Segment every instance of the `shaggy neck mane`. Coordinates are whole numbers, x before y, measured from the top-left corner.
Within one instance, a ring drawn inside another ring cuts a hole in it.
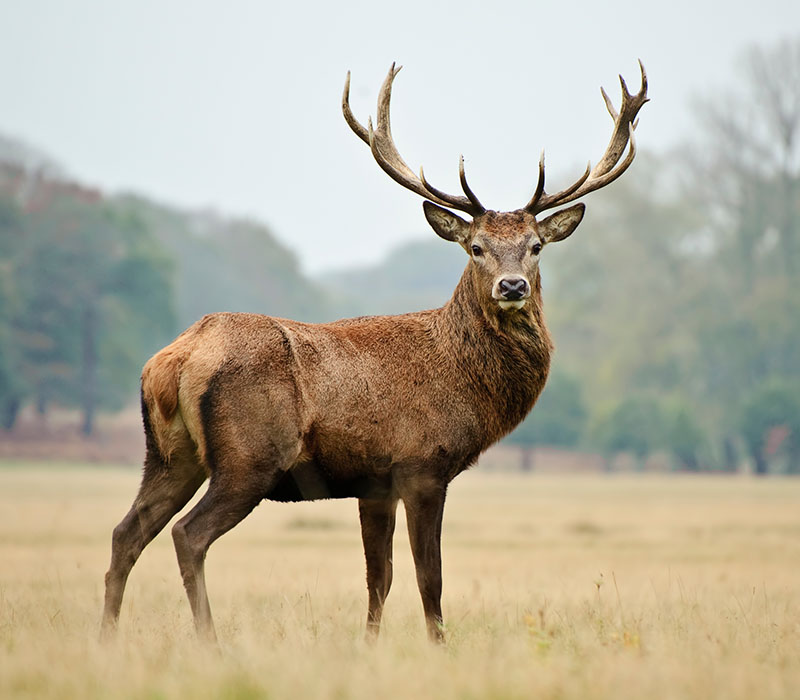
[[[477,405],[485,409],[488,437],[494,441],[513,429],[529,412],[542,390],[548,375],[553,345],[545,324],[542,309],[540,279],[537,275],[529,300],[523,309],[508,313],[501,311],[494,300],[481,304],[481,292],[476,288],[471,261],[467,266],[451,299],[440,309],[435,322],[436,329],[443,337],[447,354],[451,356],[450,364],[475,393]]]

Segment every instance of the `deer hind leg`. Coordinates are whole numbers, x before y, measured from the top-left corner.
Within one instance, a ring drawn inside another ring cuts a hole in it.
[[[179,566],[198,635],[202,640],[215,643],[216,635],[205,583],[204,565],[207,551],[212,543],[239,523],[256,507],[278,480],[281,472],[278,468],[255,467],[234,472],[220,470],[212,475],[207,491],[194,508],[174,525],[172,533]]]
[[[172,533],[179,567],[192,612],[197,633],[202,640],[216,643],[216,634],[207,593],[204,569],[206,555],[211,544],[242,521],[274,488],[287,469],[295,463],[303,448],[295,405],[297,389],[292,380],[277,375],[283,364],[277,365],[276,376],[270,378],[270,387],[254,385],[249,372],[241,372],[234,361],[210,378],[199,403],[199,422],[205,441],[205,460],[211,474],[208,490],[194,507],[173,526]]]
[[[441,567],[441,538],[442,520],[447,486],[436,484],[428,484],[425,488],[421,485],[410,489],[405,493],[401,493],[405,508],[411,548],[416,571],[418,585],[422,600],[428,635],[432,642],[444,643],[443,622],[441,608],[442,580]]]
[[[141,486],[129,512],[113,531],[111,564],[105,578],[105,597],[103,617],[101,627],[101,638],[108,639],[116,628],[128,575],[144,549],[178,511],[186,505],[206,478],[206,472],[190,452],[182,456],[176,455],[166,464],[155,449],[150,448],[147,455]]]
[[[383,500],[359,499],[359,509],[362,537],[366,561],[368,596],[368,613],[366,627],[366,637],[368,642],[374,642],[379,635],[383,607],[391,586],[393,573],[392,552],[392,540],[395,528],[395,516],[398,501],[396,497]]]

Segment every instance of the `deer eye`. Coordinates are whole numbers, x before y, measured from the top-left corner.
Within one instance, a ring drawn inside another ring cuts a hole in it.
[[[535,242],[532,248],[533,255],[537,255],[541,252],[542,246],[541,242],[537,241],[538,242]]]
[[[479,256],[483,255],[483,250],[479,245],[475,244],[474,243],[471,247],[471,250],[474,256]]]

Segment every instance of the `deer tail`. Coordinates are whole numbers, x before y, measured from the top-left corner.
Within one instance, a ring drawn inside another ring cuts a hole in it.
[[[185,349],[168,346],[156,354],[146,363],[142,375],[141,391],[142,411],[148,453],[156,449],[163,460],[168,461],[175,447],[175,433],[185,430],[179,415],[179,403],[178,392],[181,366],[186,355]]]

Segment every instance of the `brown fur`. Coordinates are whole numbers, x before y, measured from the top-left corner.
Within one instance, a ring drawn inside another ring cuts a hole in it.
[[[579,203],[537,222],[535,215],[606,185],[626,170],[635,153],[632,140],[626,161],[612,170],[624,151],[635,117],[646,100],[647,80],[642,67],[642,89],[633,97],[623,85],[623,102],[618,113],[608,104],[616,125],[606,156],[572,186],[551,196],[544,193],[544,160],[534,197],[523,209],[505,213],[485,210],[468,186],[461,161],[460,178],[465,197],[445,195],[412,174],[393,145],[389,123],[391,84],[398,71],[393,64],[380,92],[377,127],[368,130],[356,121],[349,107],[349,74],[342,99],[344,118],[387,173],[409,190],[473,216],[471,223],[428,200],[422,208],[436,234],[463,247],[471,259],[450,301],[440,309],[395,316],[360,318],[316,325],[250,314],[214,314],[199,321],[149,361],[142,374],[142,404],[147,450],[142,485],[130,511],[113,532],[111,565],[106,577],[103,635],[115,629],[128,574],[146,545],[187,502],[207,477],[210,485],[202,498],[171,530],[180,569],[199,635],[216,639],[205,583],[204,566],[208,546],[248,515],[263,499],[290,501],[357,496],[367,570],[368,602],[367,633],[372,640],[378,635],[383,605],[392,582],[392,541],[398,500],[404,503],[410,541],[429,637],[443,641],[441,607],[441,526],[447,486],[454,477],[474,463],[480,453],[520,423],[534,405],[548,377],[552,344],[543,319],[538,261],[542,246],[568,238],[581,221],[585,208]]]
[[[148,387],[147,395],[158,409],[165,422],[170,422],[176,413],[178,405],[178,383],[181,361],[181,357],[171,346],[161,351],[148,362],[142,373],[142,384]]]
[[[537,246],[569,234],[583,216],[582,204],[538,223],[528,212],[487,213],[468,223],[444,209],[426,207],[426,214],[436,231],[460,243],[472,256],[450,302],[440,309],[395,316],[356,318],[318,325],[251,314],[221,313],[204,317],[151,359],[142,372],[142,400],[147,446],[143,484],[129,514],[114,531],[111,567],[106,578],[105,633],[115,627],[128,573],[143,549],[209,476],[207,494],[172,528],[177,556],[199,633],[215,639],[203,572],[206,550],[215,539],[234,526],[263,499],[288,501],[357,496],[365,550],[369,596],[368,635],[377,636],[383,603],[391,585],[391,542],[398,499],[404,502],[419,586],[431,639],[441,640],[441,521],[448,483],[523,419],[539,396],[548,375],[552,343],[543,320]],[[502,279],[526,279],[526,295],[517,308],[504,308],[497,290]]]

